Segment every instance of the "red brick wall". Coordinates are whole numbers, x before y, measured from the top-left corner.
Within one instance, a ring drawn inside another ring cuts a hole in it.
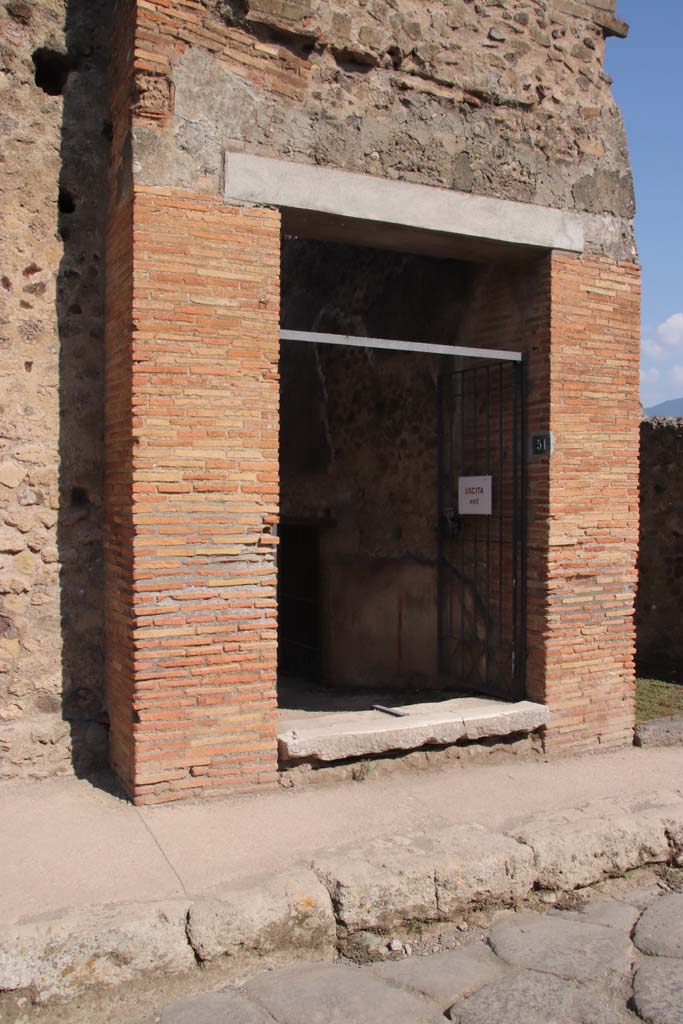
[[[227,787],[236,792],[276,781],[275,682],[276,650],[274,541],[269,531],[278,511],[277,441],[278,417],[279,214],[271,210],[234,209],[211,197],[136,187],[134,202],[134,243],[132,367],[130,377],[132,468],[128,522],[132,530],[132,585],[115,594],[112,611],[124,624],[110,650],[110,659],[128,678],[132,693],[112,679],[109,690],[113,763],[136,802],[152,802]],[[129,424],[122,409],[120,431]]]
[[[116,476],[121,488],[112,490],[121,536],[133,546],[110,547],[124,583],[109,596],[116,615],[110,691],[114,764],[140,803],[229,786],[234,790],[273,782],[275,767],[275,572],[269,527],[277,513],[278,317],[279,219],[275,211],[226,208],[217,199],[138,187],[135,192],[132,372],[120,372],[122,404],[112,403],[110,448],[123,464],[130,450],[133,474]],[[552,458],[531,460],[529,471],[529,696],[550,705],[547,749],[567,752],[628,743],[633,723],[633,603],[638,523],[638,268],[595,258],[553,255],[523,268],[489,271],[471,321],[478,343],[495,347],[525,347],[529,361],[529,431],[552,429],[558,442]],[[131,446],[126,449],[126,393],[132,402]]]
[[[550,390],[550,426],[557,436],[557,449],[550,461],[545,696],[554,717],[548,737],[549,750],[559,752],[615,746],[631,741],[634,718],[634,659],[635,637],[633,619],[638,538],[639,354],[640,322],[639,267],[588,256],[580,258],[556,254],[551,257]]]
[[[151,94],[156,91],[154,78],[160,78],[159,87],[171,75],[174,64],[188,47],[199,46],[211,54],[217,63],[255,86],[263,88],[287,102],[298,100],[305,90],[310,72],[310,64],[291,49],[276,42],[265,42],[239,28],[227,24],[210,12],[203,0],[183,0],[179,4],[169,0],[147,0],[139,6],[136,39],[136,67],[138,71],[138,84],[144,107],[149,114],[152,106]],[[171,111],[164,111],[162,102],[159,111],[160,117]]]
[[[557,437],[554,455],[529,460],[528,555],[527,691],[529,698],[548,704],[552,716],[546,739],[548,750],[570,752],[630,742],[634,719],[634,636],[633,617],[638,531],[639,329],[639,268],[595,257],[554,254],[524,266],[487,268],[480,273],[465,343],[526,352],[528,365],[528,433],[552,430]]]

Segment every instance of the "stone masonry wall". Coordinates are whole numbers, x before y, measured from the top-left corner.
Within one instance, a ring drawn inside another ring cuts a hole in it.
[[[131,399],[133,384],[133,343],[132,328],[133,306],[134,195],[132,185],[132,156],[130,147],[132,68],[131,54],[134,41],[134,22],[132,17],[118,17],[111,40],[110,105],[112,116],[112,142],[109,169],[106,262],[105,459],[104,580],[105,601],[106,691],[110,729],[109,756],[118,766],[121,777],[127,780],[133,776],[134,752],[131,731],[134,678],[132,594],[134,585],[133,548],[133,421],[134,409]]]
[[[124,133],[125,161],[117,186],[167,186],[204,199],[221,193],[223,151],[226,147],[584,212],[589,249],[616,259],[633,258],[632,189],[622,122],[603,70],[604,37],[626,31],[614,15],[615,0],[429,0],[146,0],[138,3],[133,81],[126,95],[133,134]],[[0,771],[3,776],[49,774],[101,764],[106,744],[102,561],[105,182],[112,130],[106,82],[112,14],[131,5],[125,0],[0,0],[0,56],[3,65],[0,158],[3,174],[3,235],[0,241],[0,343],[3,352],[0,415]]]
[[[683,419],[653,420],[644,420],[640,429],[640,532],[639,583],[636,610],[638,668],[641,674],[661,673],[668,677],[680,678],[683,667],[683,631],[680,626],[683,613]]]
[[[626,26],[614,18],[615,0],[352,0],[187,0],[170,8],[169,0],[150,0],[140,7],[137,56],[140,111],[150,115],[135,127],[136,176],[140,182],[220,192],[224,149],[233,149],[583,212],[590,247],[615,258],[633,258],[633,194],[624,129],[603,68],[605,36],[625,33]]]
[[[0,4],[0,169],[2,173],[0,260],[0,777],[57,772],[92,767],[106,756],[102,680],[103,661],[101,539],[102,497],[103,323],[105,180],[109,146],[106,76],[111,7],[107,0],[4,0]]]

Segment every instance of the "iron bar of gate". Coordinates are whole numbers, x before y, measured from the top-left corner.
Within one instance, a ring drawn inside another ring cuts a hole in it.
[[[527,646],[527,607],[528,509],[528,459],[527,436],[528,363],[526,356],[520,365],[521,389],[521,464],[521,513],[522,517],[521,530],[521,597],[519,651],[519,671],[516,688],[518,699],[524,699],[525,693]]]
[[[492,509],[486,521],[486,603],[487,619],[485,624],[486,634],[485,652],[486,662],[486,684],[488,689],[491,682],[490,673],[491,650],[491,521],[494,509],[493,507],[494,497],[491,492]],[[491,479],[491,390],[490,367],[486,366],[486,473]]]
[[[460,607],[460,646],[461,668],[460,677],[463,683],[465,682],[465,601],[466,559],[464,529],[463,525],[458,519],[458,526],[463,534],[461,546],[461,565],[460,574],[461,584]],[[464,475],[468,471],[464,465],[465,445],[465,424],[466,420],[465,397],[465,370],[459,375],[460,393],[461,425],[459,449],[460,459],[459,458],[460,473]]]
[[[512,421],[513,443],[513,507],[512,511],[513,529],[512,574],[512,640],[511,665],[511,682],[514,688],[516,673],[516,644],[517,637],[518,551],[518,513],[517,509],[518,493],[517,475],[518,471],[518,441],[517,437],[518,407],[518,382],[517,375],[513,373],[513,416]]]
[[[499,574],[499,602],[498,635],[499,648],[502,644],[503,638],[503,588],[502,581],[503,559],[503,522],[504,508],[503,504],[504,492],[503,474],[504,466],[504,409],[503,400],[504,396],[503,375],[503,368],[502,363],[499,367],[499,447],[498,462],[499,466],[498,477],[498,495],[499,499],[498,516],[498,528],[499,540],[498,544]]]
[[[457,510],[457,497],[455,490],[457,483],[456,459],[460,460],[460,453],[455,451],[456,438],[453,432],[453,425],[461,415],[461,409],[459,403],[459,382],[461,378],[457,374],[449,378],[449,392],[451,403],[448,426],[449,432],[449,448],[450,500],[456,508],[456,517],[451,535],[459,528],[459,514]],[[460,612],[454,608],[454,589],[452,585],[452,577],[449,575],[449,591],[450,595],[449,616],[449,630],[452,635],[452,640],[455,640],[455,616]],[[456,652],[451,640],[449,650],[455,658]]]
[[[448,440],[448,468],[449,466],[448,486],[449,502],[453,505],[453,467],[455,458],[454,445],[454,440],[452,431],[449,427]],[[456,414],[456,397],[454,393],[454,377],[449,378],[448,397],[448,424],[451,424]],[[453,603],[454,598],[453,591],[453,587],[449,586],[448,626],[449,630],[449,656],[450,654],[450,637],[453,629],[452,625],[454,616]],[[449,535],[452,530],[453,526],[449,524]],[[452,523],[457,523],[457,519],[452,519]],[[456,514],[452,512],[452,517]]]
[[[492,472],[496,466],[498,478],[491,489],[498,523],[480,523],[476,516],[458,515],[457,522],[443,522],[439,545],[440,641],[440,665],[463,687],[517,700],[522,695],[524,686],[526,602],[525,578],[527,562],[526,539],[526,367],[500,365],[491,367],[471,367],[449,373],[440,383],[440,468],[439,491],[441,507],[457,509],[458,477]],[[497,542],[495,565],[492,560],[492,545]],[[482,639],[479,634],[480,625],[486,630]]]
[[[438,469],[436,530],[437,534],[437,660],[439,675],[445,676],[447,669],[444,649],[446,633],[444,618],[445,610],[445,543],[444,534],[447,527],[446,516],[444,458],[444,396],[445,386],[444,377],[440,374],[437,381],[437,465]]]
[[[494,358],[498,361],[520,362],[523,358],[521,353],[510,351],[493,351],[486,349],[429,343],[334,334],[319,332],[288,330],[282,329],[280,333],[280,341],[295,341],[316,344],[329,344],[349,347],[370,348],[428,354],[438,354],[453,357],[484,359]]]
[[[473,557],[472,561],[474,582],[472,588],[472,645],[475,656],[478,660],[479,608],[479,603],[478,599],[480,586],[478,537],[479,533],[479,516],[473,516]],[[479,368],[472,368],[472,380],[473,438],[473,461],[469,471],[474,475],[480,471],[479,453],[478,449],[479,439],[479,420],[478,387]],[[473,667],[478,663],[474,660]]]

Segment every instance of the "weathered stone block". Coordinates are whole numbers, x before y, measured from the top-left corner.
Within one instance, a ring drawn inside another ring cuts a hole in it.
[[[250,1003],[240,995],[235,993],[211,992],[200,996],[178,1001],[164,1008],[161,1013],[160,1024],[217,1024],[225,1022],[231,1024],[272,1024],[274,1018],[265,1011]]]
[[[330,894],[337,920],[351,930],[386,928],[397,922],[413,920],[428,921],[438,919],[438,913],[434,877],[433,846],[427,837],[416,842],[397,837],[394,841],[378,841],[368,845],[362,857],[350,851],[315,857],[313,868]]]
[[[525,897],[533,886],[536,877],[533,854],[529,848],[508,837],[472,827],[463,827],[438,835],[439,854],[435,864],[435,879],[437,902],[440,917],[451,919],[460,913],[477,906],[498,903],[511,904]]]
[[[573,820],[567,817],[554,819],[514,833],[515,838],[529,846],[533,853],[536,884],[541,888],[566,890],[589,885],[600,880],[649,863],[666,863],[670,857],[670,849],[665,830],[664,817],[658,812],[636,814],[625,808],[622,814],[595,818],[577,815]]]
[[[627,934],[601,925],[566,919],[559,916],[525,913],[495,922],[489,934],[489,943],[495,954],[514,967],[529,970],[537,970],[573,981],[586,982],[616,973],[626,975],[630,968],[632,947]]]
[[[636,925],[633,938],[636,946],[643,953],[653,956],[683,959],[683,894],[673,893],[662,897],[646,909]]]
[[[650,1024],[680,1024],[681,1016],[681,994],[683,990],[683,961],[675,960],[644,958],[638,962],[633,981],[635,1008],[640,1018]]]
[[[349,966],[338,965],[326,966],[311,968],[293,968],[285,972],[260,974],[247,983],[245,991],[267,1009],[281,1024],[327,1024],[336,1019],[352,1024],[381,1019],[397,1024],[438,1024],[440,1016],[431,1005],[414,994],[390,987],[372,975]]]
[[[581,989],[574,984],[552,976],[535,972],[522,972],[500,980],[452,1006],[446,1014],[447,1018],[459,1024],[491,1024],[495,1021],[517,1021],[521,1024],[545,1024],[552,1020],[560,1020],[565,1024],[619,1024],[624,1018],[610,1007],[606,1005],[603,997]]]
[[[507,965],[493,954],[490,948],[481,943],[462,950],[454,950],[426,957],[421,956],[385,962],[372,968],[374,974],[383,979],[416,991],[442,1005],[446,1005],[464,997],[497,980],[508,971]]]
[[[0,484],[8,488],[16,488],[24,479],[26,475],[26,469],[13,462],[5,462],[0,465]]]
[[[265,954],[280,950],[330,957],[333,952],[336,936],[336,926],[329,895],[313,873],[302,871],[247,889],[232,891],[193,903],[188,915],[187,935],[197,956],[204,962],[223,956],[232,956],[242,952]]]
[[[317,857],[313,867],[330,892],[338,920],[352,930],[386,928],[398,923],[412,921],[449,920],[474,907],[491,903],[512,903],[526,894],[534,883],[533,857],[531,851],[508,837],[490,834],[476,827],[458,827],[441,831],[431,836],[378,840],[366,847],[363,856],[338,854],[333,857]]]
[[[167,77],[161,74],[139,73],[135,79],[136,100],[134,109],[138,113],[148,117],[165,118],[171,116],[173,103],[173,86]]]
[[[15,554],[23,550],[26,545],[26,542],[21,533],[8,527],[0,528],[0,552],[3,553]]]
[[[187,903],[169,901],[162,903],[122,906],[111,910],[99,909],[86,914],[82,911],[37,918],[4,929],[0,939],[0,990],[36,989],[40,1000],[59,995],[73,997],[81,988],[97,984],[118,984],[129,980],[142,972],[175,973],[191,969],[196,962],[185,933]]]

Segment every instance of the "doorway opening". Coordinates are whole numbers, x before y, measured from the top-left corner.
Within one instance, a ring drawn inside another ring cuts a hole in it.
[[[487,695],[507,701],[523,696],[504,676],[511,658],[517,666],[517,682],[523,679],[523,656],[509,648],[508,624],[515,616],[507,589],[495,586],[494,575],[514,571],[516,592],[523,590],[523,564],[506,537],[514,521],[522,536],[523,521],[515,519],[523,489],[523,439],[509,410],[506,385],[497,412],[482,388],[471,404],[454,384],[481,362],[457,347],[473,330],[469,318],[477,268],[461,261],[291,238],[283,240],[280,382],[280,490],[278,699],[283,731],[301,733],[313,719],[337,716],[328,728],[358,730],[345,719],[362,711],[370,733],[390,722],[393,744],[398,717],[376,708],[401,711],[402,718],[450,716],[459,728],[465,706],[460,701]],[[456,541],[471,537],[471,523],[450,508],[460,476],[496,476],[493,497],[497,519],[476,529],[474,548]],[[482,401],[496,421],[494,470],[492,428],[477,433]],[[455,444],[458,423],[474,418],[459,448]],[[455,733],[427,729],[427,742],[449,742],[438,737]],[[396,347],[377,347],[370,339],[394,339]],[[333,747],[338,756],[355,749],[353,744]],[[500,356],[491,350],[489,366],[500,366]],[[498,608],[506,611],[493,615],[493,588]]]
[[[318,685],[321,677],[320,597],[320,530],[318,524],[284,520],[279,525],[278,574],[278,674],[280,678],[294,677]]]

